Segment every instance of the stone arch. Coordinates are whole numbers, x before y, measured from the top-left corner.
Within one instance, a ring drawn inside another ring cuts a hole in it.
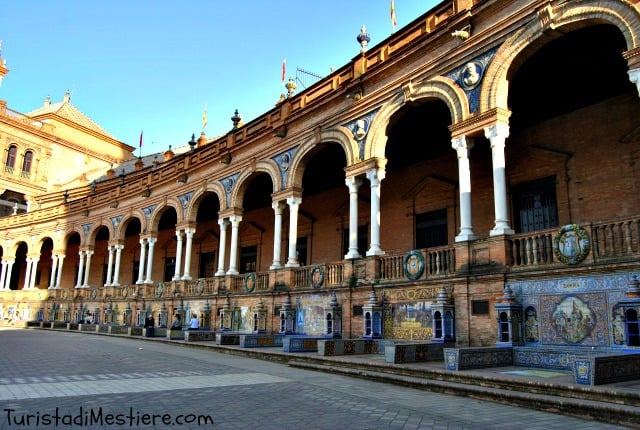
[[[290,164],[290,174],[284,187],[301,187],[304,173],[304,168],[310,156],[316,151],[319,144],[331,142],[336,143],[341,146],[345,154],[347,162],[347,166],[357,163],[359,160],[358,154],[359,152],[357,143],[353,137],[351,131],[341,125],[334,128],[320,131],[319,135],[316,135],[302,143],[296,152]]]
[[[219,181],[207,183],[207,184],[196,191],[190,200],[185,212],[184,221],[189,222],[195,222],[200,202],[204,195],[208,193],[214,193],[217,197],[219,201],[221,211],[225,206],[226,202],[224,189],[222,185]]]
[[[242,207],[242,200],[250,179],[255,173],[259,172],[268,174],[272,181],[274,193],[280,189],[280,175],[279,170],[276,164],[273,160],[264,160],[256,162],[255,166],[251,166],[244,169],[240,172],[231,193],[230,200],[230,207]]]
[[[615,0],[588,0],[579,2],[568,2],[554,6],[548,5],[538,10],[538,19],[533,20],[506,40],[500,47],[486,71],[481,90],[480,107],[481,112],[496,108],[508,109],[507,104],[509,86],[508,77],[509,70],[518,56],[522,51],[544,35],[546,31],[581,22],[604,23],[611,24],[619,28],[626,41],[627,50],[636,49],[640,35],[640,12],[626,2]]]
[[[149,219],[149,224],[147,228],[147,232],[156,231],[159,223],[160,219],[165,211],[169,208],[173,208],[176,212],[177,217],[177,221],[179,224],[182,220],[182,205],[176,197],[167,197],[165,202],[157,206],[154,210]]]
[[[114,239],[114,230],[112,225],[109,221],[109,223],[101,223],[94,226],[92,228],[88,235],[88,239],[87,240],[88,244],[92,244],[95,245],[96,237],[98,233],[99,230],[103,227],[107,228],[109,235],[110,239]]]
[[[71,236],[75,233],[77,233],[80,239],[80,246],[84,245],[83,240],[84,242],[84,237],[83,239],[84,234],[80,226],[76,225],[73,225],[66,229],[66,230],[63,235],[60,245],[62,249],[66,249],[69,240]]]
[[[386,128],[392,115],[407,102],[427,98],[435,98],[444,102],[448,108],[451,115],[452,125],[465,120],[470,116],[469,103],[464,91],[451,79],[443,76],[437,76],[428,80],[415,84],[411,82],[404,86],[398,94],[382,106],[375,118],[370,131],[366,139],[365,154],[364,159],[376,158],[385,159]]]
[[[125,240],[125,236],[126,227],[129,222],[134,219],[138,219],[141,225],[141,231],[144,231],[146,227],[146,218],[143,212],[139,209],[134,209],[136,210],[132,210],[130,214],[124,216],[118,226],[114,239],[121,240]]]

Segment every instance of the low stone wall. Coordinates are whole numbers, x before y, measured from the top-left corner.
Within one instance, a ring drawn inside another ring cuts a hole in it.
[[[154,330],[154,336],[152,337],[166,337],[167,333],[167,328],[163,327],[155,327]],[[152,336],[148,336],[147,331],[148,333],[148,329],[144,328],[142,330],[142,336],[145,337],[150,337]]]
[[[77,323],[67,323],[66,325],[66,329],[69,330],[78,330],[79,328],[79,324]]]
[[[350,355],[373,354],[377,354],[383,351],[385,347],[381,347],[379,340],[365,339],[328,339],[324,340],[318,340],[318,354],[322,356]]]
[[[282,342],[283,352],[318,352],[318,340],[328,340],[325,338],[312,337],[298,336],[285,336]]]
[[[239,346],[242,348],[269,347],[283,347],[283,335],[277,334],[272,335],[268,334],[244,334],[239,336]]]
[[[640,354],[621,354],[619,355],[589,356],[576,356],[573,361],[573,370],[574,380],[576,384],[587,385],[598,385],[631,380],[636,379],[640,379]]]
[[[447,370],[455,370],[453,371],[505,366],[509,366],[513,365],[513,352],[512,347],[483,347],[479,348],[444,348],[444,352],[445,366]]]
[[[180,329],[167,329],[166,332],[166,338],[170,340],[182,340],[186,337],[185,336],[184,332]]]
[[[86,332],[97,332],[99,326],[94,324],[80,324],[78,328],[79,331]]]
[[[109,333],[109,328],[112,326],[108,325],[100,325],[98,328],[98,333],[102,333],[107,334]]]
[[[386,362],[397,364],[400,363],[434,361],[443,361],[445,343],[398,343],[400,344],[387,345],[384,350]]]
[[[186,342],[205,341],[216,341],[216,333],[211,331],[205,330],[189,330],[184,332],[184,339]]]
[[[142,336],[143,331],[143,327],[129,327],[128,334],[131,336]]]
[[[131,327],[125,326],[118,326],[110,325],[112,326],[108,326],[107,334],[113,334],[124,335],[122,334],[128,335],[129,333],[129,328]]]

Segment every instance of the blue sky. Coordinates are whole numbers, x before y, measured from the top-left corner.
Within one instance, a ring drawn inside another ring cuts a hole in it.
[[[324,76],[328,75],[332,67],[339,68],[358,55],[360,47],[356,39],[362,25],[367,25],[372,47],[391,35],[390,0],[191,0],[179,1],[157,0],[60,0],[0,1],[0,38],[3,42],[1,54],[10,70],[0,85],[0,96],[12,110],[27,113],[41,106],[48,94],[53,102],[61,101],[66,90],[71,90],[71,103],[118,139],[137,148],[140,132],[144,130],[142,155],[184,145],[194,132],[198,137],[202,129],[202,114],[206,104],[208,124],[205,130],[208,138],[224,134],[233,127],[230,119],[236,108],[246,123],[274,107],[283,90],[281,78],[282,62],[286,57],[287,77],[296,75],[296,67]],[[395,0],[397,31],[438,4],[440,0]]]

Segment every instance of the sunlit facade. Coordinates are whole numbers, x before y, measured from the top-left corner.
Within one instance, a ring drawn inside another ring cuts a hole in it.
[[[640,10],[638,1],[536,1],[452,0],[443,2],[375,46],[354,44],[354,59],[302,92],[290,86],[275,108],[243,124],[236,119],[230,132],[212,140],[203,135],[188,148],[118,165],[103,164],[95,181],[36,192],[28,212],[0,219],[1,249],[0,302],[6,319],[9,312],[30,320],[140,325],[150,311],[161,324],[177,312],[186,317],[197,313],[204,328],[253,332],[257,309],[266,309],[266,333],[282,332],[281,317],[289,302],[296,318],[291,332],[319,336],[332,334],[327,328],[339,326],[343,337],[355,338],[375,334],[387,339],[454,341],[462,347],[503,344],[620,347],[639,346],[636,300],[640,250],[640,119]],[[26,162],[25,149],[20,147],[13,165]],[[12,143],[0,136],[7,161]],[[338,304],[340,321],[326,317]],[[378,311],[381,316],[379,333],[374,328]],[[367,40],[365,28],[357,41]]]

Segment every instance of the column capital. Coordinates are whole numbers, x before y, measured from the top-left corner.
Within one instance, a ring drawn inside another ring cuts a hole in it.
[[[640,69],[633,69],[628,71],[629,80],[634,84],[635,84],[639,94],[640,94]]]
[[[345,178],[345,183],[348,187],[350,192],[357,192],[359,187],[362,185],[363,181],[355,176],[350,176]]]
[[[458,158],[463,157],[468,157],[468,151],[472,149],[474,145],[473,139],[463,135],[464,136],[459,136],[452,138],[451,142],[452,148],[458,153]]]
[[[291,196],[286,199],[287,204],[289,207],[298,206],[301,204],[302,198],[300,197]]]
[[[285,206],[284,202],[280,201],[275,201],[273,202],[272,203],[272,208],[275,212],[277,214],[281,214]]]
[[[497,144],[496,140],[500,140],[504,141],[509,135],[509,125],[502,122],[498,122],[494,124],[484,128],[485,133],[485,137],[491,141],[492,147],[496,142]]]

